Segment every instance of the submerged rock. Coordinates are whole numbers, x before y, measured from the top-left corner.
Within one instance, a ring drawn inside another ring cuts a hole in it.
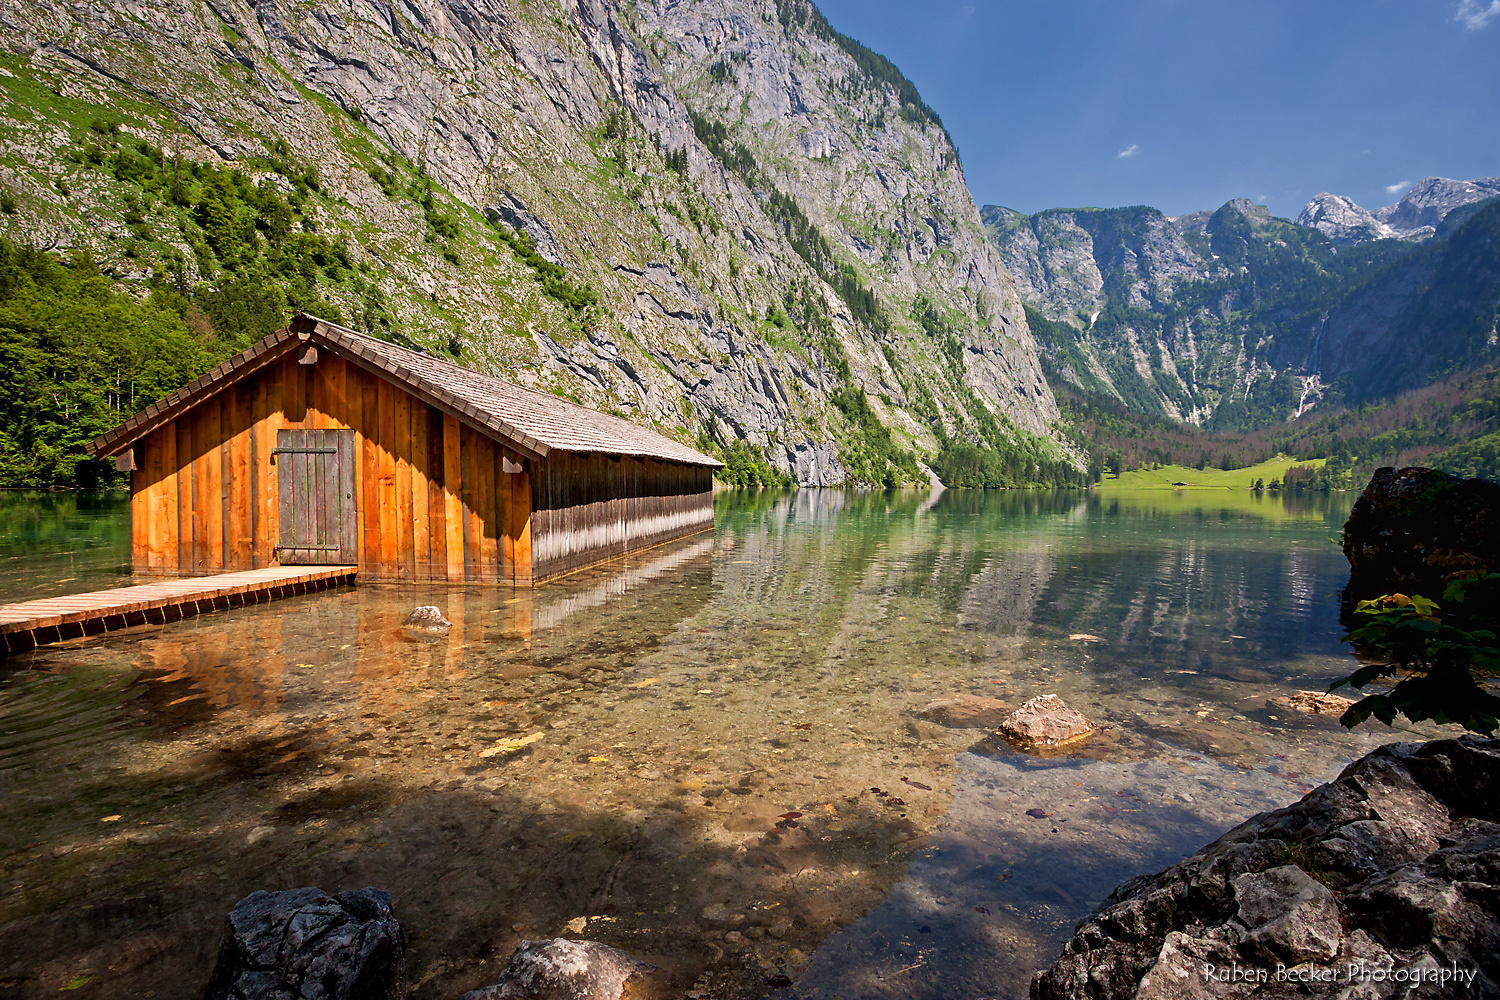
[[[1293,694],[1269,699],[1268,706],[1282,710],[1323,715],[1339,716],[1354,704],[1354,700],[1326,692],[1306,691],[1298,691]]]
[[[1000,733],[1021,744],[1038,747],[1051,747],[1083,738],[1095,730],[1095,726],[1085,717],[1069,707],[1056,694],[1048,694],[1030,699],[1004,719],[999,726]]]
[[[1397,470],[1387,467],[1378,470],[1354,505],[1345,526],[1343,549],[1352,569],[1345,595],[1346,608],[1361,600],[1395,592],[1441,598],[1446,577],[1458,571],[1494,572],[1500,569],[1500,486],[1480,479],[1464,479],[1426,468],[1414,467]]]
[[[525,941],[515,951],[494,985],[464,994],[459,1000],[619,1000],[628,981],[635,977],[654,971],[656,967],[640,961],[617,949],[592,941],[576,941],[558,938],[544,941]]]
[[[1011,705],[1000,700],[971,694],[962,693],[931,700],[920,713],[922,717],[938,724],[952,728],[992,728],[1000,724],[1011,709]]]
[[[1257,815],[1190,858],[1162,872],[1125,882],[1077,928],[1055,964],[1034,976],[1032,1000],[1116,1000],[1179,997],[1500,997],[1500,740],[1467,737],[1420,744],[1392,744],[1367,755],[1290,807]],[[1311,962],[1314,969],[1343,971],[1342,979],[1308,983],[1276,982],[1275,969]],[[1349,968],[1424,971],[1433,977],[1408,993],[1410,972],[1352,985]],[[1264,981],[1232,980],[1235,969]]]
[[[451,623],[446,619],[438,608],[434,606],[420,606],[413,610],[403,624],[404,628],[434,631],[446,630],[451,627]]]
[[[273,892],[257,891],[239,901],[230,913],[215,967],[203,996],[209,1000],[398,1000],[405,996],[405,934],[393,913],[388,892],[370,887],[332,896],[315,887]]]

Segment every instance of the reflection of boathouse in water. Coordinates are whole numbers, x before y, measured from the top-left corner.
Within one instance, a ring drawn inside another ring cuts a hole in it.
[[[712,527],[712,458],[638,425],[305,316],[91,442],[90,451],[132,472],[132,567],[141,573],[208,574],[281,565],[358,565],[360,579],[462,581],[528,584]]]

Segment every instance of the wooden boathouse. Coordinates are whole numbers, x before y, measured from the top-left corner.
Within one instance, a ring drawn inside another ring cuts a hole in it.
[[[132,560],[136,573],[167,575],[205,575],[289,565],[354,565],[361,580],[437,580],[530,585],[615,556],[712,528],[712,458],[638,425],[311,317],[304,316],[89,443],[91,455],[116,457],[117,468],[131,472]]]

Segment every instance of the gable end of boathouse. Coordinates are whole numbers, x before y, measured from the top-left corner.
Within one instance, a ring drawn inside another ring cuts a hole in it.
[[[722,464],[656,431],[305,315],[141,412],[88,445],[91,455],[109,457],[131,474],[132,564],[137,574],[202,575],[285,565],[356,565],[360,579],[529,584],[713,527],[712,472]]]

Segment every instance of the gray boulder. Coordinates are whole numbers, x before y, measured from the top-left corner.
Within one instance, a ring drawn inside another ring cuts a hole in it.
[[[403,623],[406,628],[436,631],[451,628],[451,622],[444,617],[439,608],[432,606],[421,606],[414,609]]]
[[[1500,998],[1500,796],[1500,739],[1463,738],[1380,747],[1291,806],[1254,817],[1177,866],[1126,882],[1077,927],[1056,963],[1034,976],[1032,1000],[1147,1000],[1172,997],[1441,997]],[[1357,984],[1348,977],[1349,968],[1431,971],[1416,987],[1389,975]],[[1344,970],[1343,978],[1304,983],[1275,978],[1278,966],[1289,969],[1305,963],[1319,970]]]
[[[204,995],[205,1000],[398,1000],[405,996],[405,932],[391,910],[389,893],[375,888],[364,888],[331,896],[315,887],[273,892],[256,891],[238,902],[230,914],[215,967]]]
[[[619,1000],[628,981],[635,977],[654,971],[656,967],[640,961],[617,949],[592,941],[558,939],[523,942],[513,954],[494,985],[464,994],[460,1000]]]

